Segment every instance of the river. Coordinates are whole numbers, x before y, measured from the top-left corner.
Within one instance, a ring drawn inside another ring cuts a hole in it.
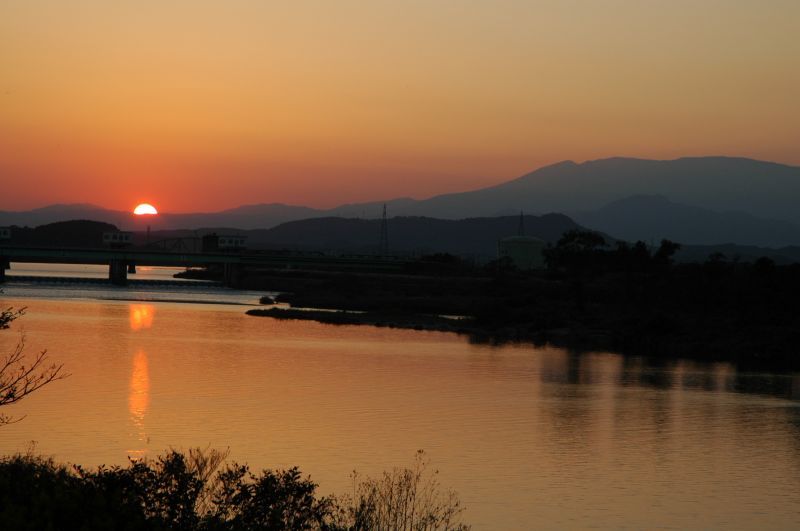
[[[520,345],[494,346],[474,344],[454,334],[275,320],[244,315],[260,294],[207,286],[122,288],[16,281],[10,276],[0,302],[4,306],[27,307],[26,315],[0,334],[0,353],[9,352],[24,332],[28,354],[44,349],[71,374],[3,412],[26,418],[0,429],[0,453],[23,451],[34,441],[36,452],[83,465],[124,464],[128,457],[153,456],[169,448],[212,447],[230,449],[230,458],[258,468],[299,466],[327,493],[347,491],[352,469],[368,475],[412,463],[416,449],[425,449],[443,484],[456,490],[467,509],[463,518],[477,529],[587,528],[604,529],[791,529],[800,525],[800,375],[742,374],[727,364],[703,365],[685,361],[662,364],[602,352],[577,355],[561,349]],[[9,275],[75,276],[75,266],[15,266]],[[174,270],[140,270],[136,278],[170,278]],[[103,276],[102,268],[87,268],[85,276]]]

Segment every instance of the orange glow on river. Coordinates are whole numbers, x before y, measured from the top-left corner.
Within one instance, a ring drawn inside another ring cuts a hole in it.
[[[150,380],[147,353],[140,349],[134,356],[132,366],[132,370],[129,387],[129,391],[128,404],[131,421],[137,432],[134,435],[139,443],[146,443],[145,422],[145,418],[150,402]],[[147,450],[141,449],[128,449],[132,456],[140,457]]]
[[[148,329],[153,325],[154,306],[149,304],[131,304],[129,308],[129,318],[131,331],[139,331],[144,329]]]

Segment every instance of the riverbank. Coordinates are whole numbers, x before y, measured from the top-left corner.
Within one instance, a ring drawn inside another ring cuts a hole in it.
[[[417,315],[387,314],[372,312],[358,312],[342,310],[325,310],[282,308],[275,307],[267,309],[257,309],[247,310],[247,314],[252,316],[269,317],[281,320],[311,320],[327,324],[344,325],[368,325],[372,326],[405,329],[451,332],[466,334],[471,334],[477,331],[469,325],[471,319],[452,319],[429,315]]]
[[[800,336],[800,267],[777,267],[764,271],[746,263],[727,266],[691,264],[644,272],[604,272],[596,274],[571,275],[560,273],[509,273],[497,275],[361,275],[329,272],[283,271],[262,272],[257,282],[276,291],[284,291],[275,301],[288,304],[296,309],[269,308],[248,311],[249,315],[285,319],[301,319],[339,325],[352,324],[453,332],[468,335],[471,341],[486,343],[527,342],[565,347],[578,351],[607,350],[659,358],[682,357],[706,361],[729,361],[746,368],[788,371],[800,369],[797,354]],[[470,317],[454,321],[441,315],[462,315]],[[314,308],[328,311],[309,311],[296,308]]]

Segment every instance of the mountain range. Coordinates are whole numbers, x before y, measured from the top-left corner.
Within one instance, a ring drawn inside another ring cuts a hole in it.
[[[266,229],[291,221],[322,217],[378,218],[385,203],[391,216],[460,219],[518,215],[520,211],[530,214],[564,213],[584,226],[626,239],[658,240],[665,238],[696,245],[728,243],[775,247],[800,245],[800,167],[742,158],[722,157],[695,157],[664,161],[626,158],[614,158],[578,163],[567,161],[544,167],[513,180],[477,190],[440,195],[420,200],[407,198],[343,205],[328,210],[272,203],[243,206],[218,212],[181,214],[164,213],[148,219],[138,218],[127,212],[108,210],[91,205],[55,205],[23,212],[0,211],[0,225],[36,225],[69,219],[90,219],[111,223],[129,230],[141,230],[149,223],[153,229],[193,229],[201,227],[227,227],[241,229]]]
[[[396,215],[424,215],[445,218],[464,217],[467,211],[474,216],[509,214],[508,209],[536,213],[555,212],[570,213],[598,209],[614,201],[636,195],[661,195],[675,202],[719,212],[738,211],[756,216],[785,220],[800,225],[800,210],[796,208],[800,193],[800,168],[748,159],[723,157],[699,157],[665,161],[619,158],[603,159],[579,164],[568,161],[544,167],[508,182],[474,191],[442,195],[421,201],[404,199],[388,202]]]

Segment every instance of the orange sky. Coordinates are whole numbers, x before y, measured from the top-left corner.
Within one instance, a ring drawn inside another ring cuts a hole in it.
[[[800,37],[800,3],[795,0],[656,0],[322,1],[191,0],[116,2],[96,0],[4,0],[0,12],[0,209],[24,209],[56,202],[88,202],[123,210],[147,200],[166,212],[218,210],[248,203],[269,202],[330,206],[345,202],[465,190],[507,180],[550,162],[620,156],[663,158],[704,154],[746,156],[800,165]]]

